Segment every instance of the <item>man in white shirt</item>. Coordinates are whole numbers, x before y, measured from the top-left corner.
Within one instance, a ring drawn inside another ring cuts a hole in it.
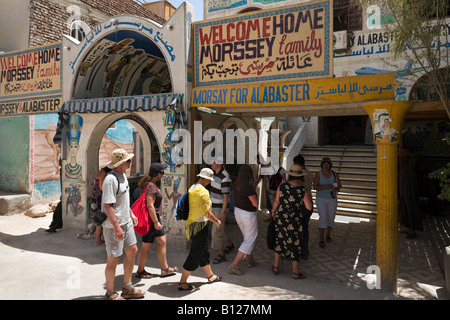
[[[124,149],[117,149],[112,152],[111,159],[107,166],[112,169],[111,173],[107,175],[103,183],[102,192],[102,202],[107,218],[103,224],[103,232],[107,253],[107,262],[105,270],[106,286],[106,290],[105,299],[109,300],[126,299],[136,299],[144,297],[144,293],[132,286],[131,278],[136,255],[138,251],[134,227],[137,223],[137,219],[130,209],[129,190],[129,186],[125,171],[129,169],[134,154],[128,154]],[[114,290],[114,280],[117,266],[123,251],[125,251],[123,284],[121,297]]]

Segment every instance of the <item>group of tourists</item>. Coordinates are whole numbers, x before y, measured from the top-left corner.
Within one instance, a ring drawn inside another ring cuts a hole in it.
[[[211,266],[210,249],[217,250],[218,256],[211,263],[216,264],[226,261],[225,255],[233,249],[234,245],[227,235],[225,224],[231,197],[234,209],[234,216],[243,236],[243,240],[233,260],[229,266],[230,272],[239,275],[244,274],[239,265],[245,259],[248,267],[254,267],[258,264],[252,254],[258,233],[258,201],[256,187],[262,175],[255,176],[252,166],[242,164],[233,183],[231,178],[220,158],[216,159],[209,168],[203,168],[197,176],[197,180],[189,189],[189,213],[186,223],[186,236],[190,243],[189,253],[183,265],[178,290],[192,290],[196,287],[188,281],[190,274],[199,267],[203,268],[209,284],[221,281],[222,277],[214,273]],[[107,217],[101,226],[107,253],[107,261],[105,270],[106,286],[105,300],[144,298],[145,293],[133,286],[131,279],[136,255],[138,256],[138,267],[136,277],[146,279],[154,277],[145,268],[149,251],[155,241],[158,243],[156,252],[161,268],[161,277],[173,275],[178,271],[178,267],[170,267],[167,262],[166,253],[166,235],[161,222],[163,194],[156,184],[162,178],[167,165],[160,163],[152,163],[148,174],[139,180],[139,188],[145,193],[147,210],[150,223],[148,233],[142,236],[142,249],[138,249],[134,227],[139,223],[130,206],[129,185],[125,172],[130,167],[133,156],[122,149],[112,151],[111,160],[106,167],[109,173],[103,176],[101,205]],[[279,170],[276,174],[282,176],[272,196],[267,199],[267,206],[271,208],[270,216],[274,224],[273,243],[274,258],[272,272],[278,275],[281,256],[292,261],[292,278],[297,279],[306,278],[299,270],[299,260],[308,258],[309,219],[312,213],[313,203],[311,193],[312,188],[317,189],[316,202],[319,213],[320,246],[324,247],[325,241],[331,241],[331,235],[337,203],[335,195],[341,187],[339,177],[331,170],[332,164],[330,158],[323,158],[320,170],[315,177],[305,166],[303,157],[299,155],[294,158],[294,163],[287,171]],[[124,252],[123,265],[124,270],[122,292],[120,296],[114,289],[114,280],[118,263]],[[265,180],[267,187],[271,177]],[[208,241],[211,235],[211,247]]]

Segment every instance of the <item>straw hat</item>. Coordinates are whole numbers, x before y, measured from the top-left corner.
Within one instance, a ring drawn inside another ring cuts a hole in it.
[[[298,177],[305,176],[306,174],[306,172],[302,171],[302,167],[296,164],[295,164],[291,166],[290,171],[285,172],[290,176],[293,176]]]
[[[213,180],[214,173],[211,169],[207,168],[203,168],[197,176],[203,178],[213,181],[214,179]]]
[[[111,160],[107,165],[109,168],[114,169],[120,166],[120,165],[134,157],[134,154],[128,154],[126,150],[122,149],[115,149],[112,153],[110,159]]]

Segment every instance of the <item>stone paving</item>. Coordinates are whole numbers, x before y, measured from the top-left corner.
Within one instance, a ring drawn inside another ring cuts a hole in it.
[[[310,222],[310,259],[300,262],[300,271],[308,277],[303,280],[292,280],[290,261],[283,261],[279,275],[272,275],[273,254],[266,246],[267,215],[259,214],[259,233],[254,255],[259,265],[250,269],[242,262],[243,277],[231,274],[228,266],[234,258],[236,249],[227,256],[228,261],[211,267],[215,273],[223,276],[223,281],[215,284],[206,284],[206,277],[201,269],[194,271],[188,280],[200,288],[193,292],[181,292],[176,289],[181,274],[165,278],[156,277],[146,280],[133,278],[133,283],[147,294],[143,300],[168,300],[181,301],[187,299],[202,301],[211,300],[227,301],[238,300],[424,300],[449,300],[442,270],[436,257],[436,246],[450,245],[446,228],[437,228],[435,224],[448,225],[448,218],[436,219],[431,225],[428,218],[425,224],[427,230],[411,241],[399,234],[398,277],[398,292],[394,294],[383,290],[368,290],[366,283],[367,266],[375,264],[376,249],[375,234],[376,221],[372,220],[338,216],[331,240],[324,249],[318,247],[317,221],[314,215]],[[104,245],[94,246],[93,239],[83,240],[76,236],[78,231],[66,229],[50,234],[45,231],[51,221],[51,214],[41,218],[31,218],[21,214],[0,217],[0,299],[24,300],[35,299],[53,300],[64,299],[98,300],[103,298],[106,255]],[[185,242],[175,242],[169,239],[167,253],[169,265],[181,267],[188,253]],[[153,247],[147,262],[147,271],[159,275],[159,267]],[[237,248],[242,238],[237,224],[228,224],[230,234]],[[116,276],[116,286],[119,291],[123,275],[123,268],[120,263]],[[433,237],[441,241],[432,240],[429,229],[435,232]],[[214,258],[217,253],[213,251],[210,256]]]

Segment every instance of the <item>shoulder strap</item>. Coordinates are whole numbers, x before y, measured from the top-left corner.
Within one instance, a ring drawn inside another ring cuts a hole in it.
[[[120,188],[120,183],[119,179],[117,175],[114,171],[113,169],[110,173],[107,174],[110,174],[114,175],[118,183],[118,187],[116,192],[116,196],[118,195]]]

